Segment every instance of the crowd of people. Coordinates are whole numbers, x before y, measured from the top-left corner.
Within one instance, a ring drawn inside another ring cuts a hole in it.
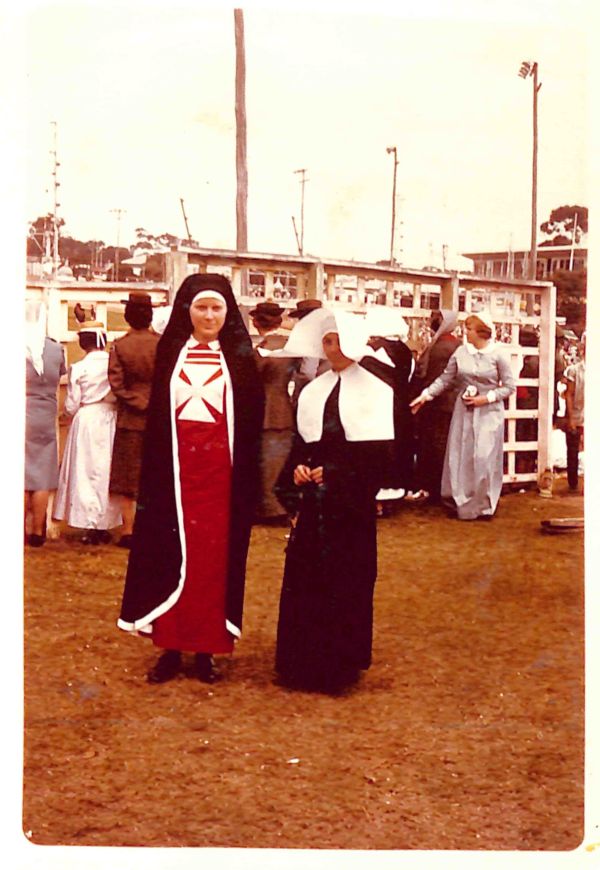
[[[27,310],[26,510],[31,512],[30,546],[42,546],[49,493],[56,488],[53,516],[84,532],[82,543],[95,545],[110,542],[112,529],[122,527],[117,545],[130,550],[118,627],[132,634],[150,638],[161,654],[146,676],[150,683],[167,683],[184,669],[184,654],[193,653],[192,675],[209,684],[220,678],[214,656],[231,653],[242,629],[245,574],[253,523],[289,525],[277,632],[275,669],[283,685],[332,692],[353,684],[370,664],[377,559],[376,522],[388,501],[402,497],[442,504],[458,520],[492,519],[497,508],[503,477],[504,402],[516,388],[510,360],[487,311],[469,315],[465,322],[466,342],[457,337],[457,312],[432,311],[430,343],[414,358],[404,334],[370,335],[367,322],[346,312],[328,310],[319,300],[299,300],[284,330],[284,311],[275,300],[260,302],[249,312],[258,338],[252,341],[226,277],[201,273],[186,278],[158,328],[149,294],[133,290],[123,302],[129,330],[107,350],[106,328],[95,319],[81,322],[78,339],[84,357],[70,366],[62,419],[71,421],[59,471],[56,436],[57,386],[66,369],[62,347],[45,336],[44,307],[31,302]],[[564,370],[572,454],[582,438],[584,363]]]

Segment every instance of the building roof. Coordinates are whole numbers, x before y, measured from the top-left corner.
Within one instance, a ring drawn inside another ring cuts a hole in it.
[[[497,258],[506,258],[510,253],[513,256],[528,256],[531,250],[515,250],[511,251],[505,250],[503,251],[465,253],[461,255],[471,260]],[[563,253],[570,254],[572,247],[571,245],[558,245],[554,246],[548,245],[538,245],[537,252],[538,259],[542,254]],[[587,247],[580,247],[576,245],[573,250],[575,254],[587,254]]]

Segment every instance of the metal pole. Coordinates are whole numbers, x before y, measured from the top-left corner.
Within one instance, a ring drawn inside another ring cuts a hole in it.
[[[387,153],[394,153],[393,183],[392,206],[391,240],[390,247],[390,266],[393,266],[395,261],[394,258],[395,225],[396,201],[396,180],[398,160],[397,159],[397,148],[395,146],[386,148]]]
[[[189,240],[191,241],[191,236],[188,223],[187,216],[185,210],[184,202],[183,198],[180,198],[180,201],[183,214],[184,221],[188,239]]]
[[[530,262],[530,280],[536,280],[537,274],[537,174],[538,152],[538,119],[537,96],[539,88],[538,83],[538,63],[534,62],[532,71],[533,81],[533,145],[532,168],[532,200]]]
[[[53,232],[52,255],[53,262],[52,275],[56,280],[59,266],[59,237],[58,216],[57,211],[60,204],[57,200],[57,192],[60,185],[57,179],[57,170],[60,164],[57,160],[57,122],[51,122],[54,128],[53,133],[54,149],[51,153],[54,159],[53,173],[54,182],[53,186],[54,190],[53,221]]]
[[[303,254],[302,253],[301,245],[300,240],[298,233],[294,216],[291,217],[292,221],[298,248],[299,255]]]
[[[117,240],[115,252],[115,281],[119,281],[119,263],[120,231],[120,225],[121,215],[127,211],[125,209],[117,208],[115,209],[111,209],[111,212],[117,214]]]
[[[303,168],[304,169],[295,170],[293,174],[301,174],[301,178],[300,182],[301,186],[301,205],[300,228],[300,238],[298,243],[299,251],[299,255],[302,256],[304,248],[304,203],[306,176],[307,169]],[[294,223],[294,229],[295,227],[295,221]]]

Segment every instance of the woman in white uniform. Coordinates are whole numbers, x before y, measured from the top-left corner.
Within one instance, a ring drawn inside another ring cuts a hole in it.
[[[116,425],[116,402],[108,380],[108,354],[106,350],[106,332],[104,326],[96,321],[83,322],[79,332],[79,343],[86,357],[70,366],[67,394],[62,412],[73,418],[64,451],[54,509],[54,519],[67,521],[68,525],[87,530],[81,542],[92,544],[106,543],[111,540],[108,530],[122,524],[118,498],[109,494],[109,482],[112,451]]]

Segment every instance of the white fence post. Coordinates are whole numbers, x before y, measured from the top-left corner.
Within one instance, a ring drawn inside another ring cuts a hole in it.
[[[552,459],[551,452],[554,400],[555,334],[556,286],[552,285],[541,289],[540,333],[539,350],[539,381],[538,404],[538,474],[542,473],[545,468],[551,468]]]

